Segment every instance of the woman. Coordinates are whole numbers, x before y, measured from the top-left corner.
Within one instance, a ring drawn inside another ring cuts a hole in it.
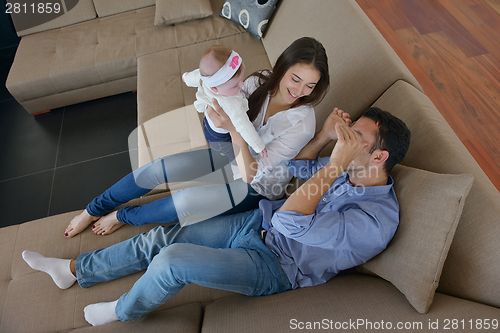
[[[324,46],[313,38],[304,37],[293,42],[279,57],[272,71],[256,72],[246,80],[242,90],[249,99],[249,117],[267,147],[269,157],[261,157],[253,152],[235,129],[225,112],[219,107],[207,111],[216,126],[227,129],[230,133],[235,150],[237,168],[233,168],[233,175],[229,175],[229,159],[208,149],[172,155],[156,160],[132,172],[92,201],[82,213],[73,219],[65,231],[65,237],[71,238],[82,231],[94,221],[93,232],[99,235],[109,234],[125,224],[140,225],[148,223],[167,223],[178,222],[190,224],[221,214],[231,214],[256,208],[263,197],[272,200],[282,197],[291,176],[286,166],[311,139],[315,133],[315,118],[313,106],[318,104],[324,97],[329,87],[328,62]],[[191,181],[211,174],[209,182],[216,184],[188,188],[146,205],[127,207],[111,212],[115,207],[147,193],[157,185],[168,182]]]

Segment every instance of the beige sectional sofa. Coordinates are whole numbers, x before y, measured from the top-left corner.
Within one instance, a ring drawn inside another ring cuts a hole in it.
[[[269,67],[292,41],[301,36],[313,36],[323,43],[328,53],[332,86],[324,101],[316,109],[318,130],[333,107],[340,107],[357,119],[365,108],[374,105],[389,111],[404,120],[412,132],[412,143],[404,161],[394,169],[395,188],[401,205],[401,225],[385,252],[360,267],[341,274],[323,285],[290,291],[281,294],[254,298],[192,285],[187,286],[169,302],[144,318],[132,323],[117,322],[93,328],[84,321],[83,309],[87,304],[114,300],[129,289],[140,274],[85,289],[75,286],[63,291],[58,289],[46,274],[31,270],[20,257],[23,250],[37,251],[48,256],[74,258],[81,252],[108,246],[151,228],[126,226],[109,236],[97,237],[88,230],[70,240],[62,238],[62,231],[77,211],[0,229],[0,239],[3,255],[0,259],[0,332],[218,332],[359,331],[431,332],[446,331],[497,331],[500,318],[500,195],[422,90],[418,83],[353,0],[282,0],[261,42],[242,28],[218,16],[223,0],[212,0],[213,16],[170,26],[153,26],[155,7],[121,7],[125,12],[23,36],[7,85],[16,98],[31,113],[133,89],[138,89],[139,160],[131,162],[138,165],[165,154],[205,147],[198,115],[191,106],[195,92],[181,83],[180,73],[196,68],[202,50],[215,43],[223,43],[235,48],[246,62],[248,72]],[[139,204],[149,202],[176,189],[174,185],[136,200]],[[89,35],[98,37],[89,49]],[[71,45],[84,46],[81,52],[71,49]],[[81,60],[72,63],[71,52]],[[147,2],[123,1],[128,4]],[[93,55],[85,57],[83,51]]]
[[[66,14],[41,26],[17,32],[22,38],[6,84],[11,94],[29,113],[33,114],[68,105],[137,89],[137,59],[144,55],[166,49],[171,49],[243,33],[243,29],[216,15],[203,19],[175,25],[155,25],[155,0],[143,0],[114,1],[106,0],[79,0],[77,6]]]

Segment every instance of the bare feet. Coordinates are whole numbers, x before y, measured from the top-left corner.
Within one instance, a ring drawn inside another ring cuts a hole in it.
[[[108,235],[112,233],[121,227],[125,224],[118,221],[116,215],[117,211],[114,211],[102,217],[92,226],[92,230],[94,234],[99,235]]]
[[[88,214],[86,208],[83,212],[74,218],[72,220],[66,229],[64,235],[67,238],[71,238],[80,233],[84,230],[93,222],[97,221],[100,217],[95,217]]]

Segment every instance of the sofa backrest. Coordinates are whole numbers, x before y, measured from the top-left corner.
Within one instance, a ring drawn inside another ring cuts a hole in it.
[[[103,17],[125,12],[146,7],[155,5],[155,0],[122,0],[118,1],[112,0],[93,0],[96,12],[99,17]]]
[[[342,1],[319,0],[313,1],[288,0],[281,1],[263,39],[263,43],[272,65],[286,47],[298,37],[311,36],[323,43],[329,58],[331,88],[324,101],[315,108],[317,119],[317,131],[321,129],[323,122],[335,106],[349,113],[356,120],[366,108],[374,104],[391,112],[405,121],[412,131],[412,143],[403,164],[433,172],[455,174],[474,173],[474,182],[466,201],[440,280],[439,292],[500,307],[500,262],[499,258],[500,250],[500,194],[430,100],[424,95],[421,87],[403,63],[354,0]],[[324,150],[323,156],[331,152],[331,145]]]
[[[461,217],[447,256],[439,283],[438,292],[500,307],[500,241],[500,193],[494,186],[428,97],[407,84],[398,82],[389,93],[384,94],[374,105],[384,109],[388,109],[406,123],[412,132],[410,148],[403,162],[406,165],[438,173],[449,174],[473,173],[474,177],[473,185],[466,199]]]
[[[74,8],[72,8],[62,15],[48,22],[33,27],[25,28],[30,23],[25,21],[31,19],[28,16],[12,15],[12,17],[17,33],[19,37],[45,31],[59,28],[86,21],[94,19],[97,17],[104,17],[143,8],[155,5],[155,0],[122,0],[118,1],[114,0],[79,0]],[[64,5],[60,8],[62,14],[65,10],[66,4],[63,0]]]
[[[44,31],[58,28],[78,23],[90,20],[96,18],[97,14],[92,0],[79,0],[75,7],[64,14],[48,22],[30,28],[26,28],[27,21],[31,17],[24,15],[11,15],[18,35],[20,37]],[[61,11],[63,11],[65,6],[62,7]]]
[[[315,108],[317,121],[317,130],[321,129],[322,124],[334,107],[338,107],[349,113],[355,119],[392,85],[396,80],[403,80],[421,89],[418,83],[403,63],[354,0],[333,1],[329,0],[304,1],[300,0],[287,0],[280,2],[264,36],[263,43],[270,60],[273,65],[283,50],[296,39],[303,36],[314,37],[324,45],[329,59],[330,78],[331,84],[329,92],[322,103]]]

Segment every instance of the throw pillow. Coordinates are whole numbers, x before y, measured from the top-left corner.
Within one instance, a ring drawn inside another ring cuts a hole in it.
[[[367,273],[373,273],[389,281],[403,293],[414,308],[421,313],[426,313],[432,303],[445,261],[459,221],[466,197],[472,185],[473,179],[473,174],[438,174],[401,165],[397,165],[391,173],[394,180],[394,187],[400,206],[400,224],[393,239],[382,253],[360,266],[359,271]]]
[[[164,24],[169,25],[192,20],[209,16],[213,14],[210,0],[185,0],[181,1],[175,0],[156,0],[155,19],[155,25],[160,25]]]
[[[267,27],[269,20],[276,8],[278,0],[227,0],[224,4],[220,12],[221,16],[231,20],[240,25],[254,35],[257,39],[261,39]]]

